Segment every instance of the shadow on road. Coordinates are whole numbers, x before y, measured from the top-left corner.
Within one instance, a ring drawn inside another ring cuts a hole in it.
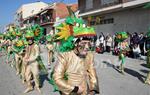
[[[144,82],[143,78],[147,78],[146,77],[134,70],[127,68],[125,68],[124,71],[129,74],[133,76],[134,77],[138,78],[143,84]],[[114,69],[118,72],[121,73],[119,69],[118,70],[119,66],[115,66],[115,65],[108,63],[110,62],[104,61],[102,62],[104,63],[108,66],[113,68]],[[147,73],[148,73],[148,71],[144,70],[140,70]]]
[[[128,68],[125,68],[125,72],[137,78],[143,83],[144,83],[143,77],[144,78],[146,77],[136,71],[132,70]]]
[[[105,64],[109,67],[114,67],[114,65],[106,61],[103,61],[101,62]]]
[[[141,69],[140,71],[147,74],[147,73],[150,71],[146,70]]]
[[[43,74],[45,75],[40,75],[40,80],[41,86],[42,88],[45,80],[47,81],[51,80],[48,78],[48,74]]]
[[[142,63],[144,64],[139,64],[142,66],[146,68],[150,68],[146,65],[148,64]]]

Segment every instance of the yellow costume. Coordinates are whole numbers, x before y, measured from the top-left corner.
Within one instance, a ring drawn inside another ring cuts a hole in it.
[[[50,65],[52,61],[53,57],[53,52],[54,54],[53,49],[54,48],[53,44],[49,43],[46,45],[46,46],[48,50],[48,65]]]
[[[23,50],[18,51],[15,47],[17,45],[19,45],[17,43],[19,39],[18,38],[14,40],[13,40],[12,44],[13,42],[13,44],[11,48],[14,53],[14,57],[16,65],[15,63],[15,65],[17,73],[15,74],[17,75],[21,73],[21,68],[22,70],[21,66],[22,68],[22,59],[23,61],[22,53],[23,55]]]
[[[67,7],[70,14],[70,17],[67,17],[64,23],[61,24],[56,27],[57,30],[58,28],[58,32],[56,34],[56,40],[59,40],[60,42],[58,50],[60,52],[57,57],[59,57],[57,59],[58,61],[54,69],[54,70],[52,78],[53,79],[55,83],[53,83],[55,88],[55,90],[60,91],[61,94],[64,95],[87,95],[92,92],[99,93],[99,90],[97,77],[96,72],[94,66],[94,56],[92,52],[91,53],[90,48],[92,37],[96,36],[96,34],[93,28],[85,25],[83,20],[80,18],[75,17],[75,16],[70,7]],[[56,87],[55,85],[56,83]]]
[[[28,88],[27,91],[28,93],[28,90],[32,90],[33,88],[31,82],[31,77],[33,74],[33,78],[35,83],[36,88],[39,90],[40,83],[39,80],[39,65],[37,59],[39,56],[39,48],[37,44],[32,44],[34,45],[28,46],[26,48],[26,53],[24,58],[29,61],[26,63],[26,66],[25,77],[27,84]]]
[[[62,93],[66,95],[70,95],[73,90],[75,86],[82,85],[83,85],[84,89],[84,93],[83,91],[82,95],[87,95],[88,92],[87,91],[88,87],[87,86],[89,80],[90,84],[90,88],[89,86],[90,91],[95,91],[99,92],[98,89],[98,83],[96,73],[93,62],[93,55],[90,51],[85,59],[83,59],[79,57],[75,54],[73,50],[72,51],[59,54],[58,57],[58,64],[56,66],[54,70],[54,79],[56,83],[57,84],[60,91],[62,91]],[[65,73],[67,74],[68,78],[68,80],[64,80],[63,78]]]

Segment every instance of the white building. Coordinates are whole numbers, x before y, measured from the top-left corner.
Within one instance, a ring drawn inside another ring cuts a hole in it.
[[[25,27],[22,23],[23,20],[27,18],[36,14],[42,10],[49,5],[43,2],[38,1],[40,2],[38,2],[31,3],[25,4],[23,4],[16,12],[15,16],[15,20],[16,24],[22,27]]]

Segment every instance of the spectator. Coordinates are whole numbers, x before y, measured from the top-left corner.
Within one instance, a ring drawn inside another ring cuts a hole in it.
[[[101,39],[97,38],[96,43],[96,47],[99,47],[100,45],[100,40]]]
[[[133,50],[133,54],[134,58],[136,58],[140,57],[140,54],[141,52],[138,44],[135,44],[132,50]]]
[[[138,44],[139,44],[140,39],[137,33],[135,32],[133,35],[131,40],[133,45]]]
[[[144,33],[140,33],[139,38],[140,38],[139,45],[141,52],[142,55],[144,55],[144,46],[145,38],[143,34]]]
[[[104,50],[104,35],[101,35],[99,36],[100,44],[101,51],[103,54]]]
[[[106,38],[106,52],[110,52],[111,50],[112,42],[112,38],[109,34]]]

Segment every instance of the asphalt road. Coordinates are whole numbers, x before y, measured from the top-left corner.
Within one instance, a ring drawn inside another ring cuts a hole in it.
[[[96,68],[99,81],[100,90],[101,94],[99,95],[150,95],[150,86],[143,83],[147,74],[147,73],[149,70],[145,65],[145,61],[136,59],[126,58],[125,69],[125,75],[122,75],[116,68],[117,65],[119,65],[118,57],[117,56],[113,56],[110,54],[107,53],[103,54],[95,54],[95,68]],[[10,67],[10,65],[9,64],[5,64],[6,57],[4,56],[2,57],[0,57],[0,95],[60,95],[57,93],[55,93],[54,94],[52,86],[48,83],[49,74],[48,77],[44,76],[42,76],[42,79],[43,87],[41,88],[42,92],[41,94],[37,93],[39,92],[35,90],[29,93],[25,94],[23,94],[24,90],[25,90],[26,86],[22,84],[22,83],[19,76],[16,76],[16,72],[14,68]],[[42,46],[41,45],[42,51],[41,55],[43,60],[43,61],[47,68],[51,68],[46,65],[47,63],[47,50]],[[51,67],[52,68],[55,63],[53,63]],[[49,72],[51,72],[51,69],[49,69]]]

